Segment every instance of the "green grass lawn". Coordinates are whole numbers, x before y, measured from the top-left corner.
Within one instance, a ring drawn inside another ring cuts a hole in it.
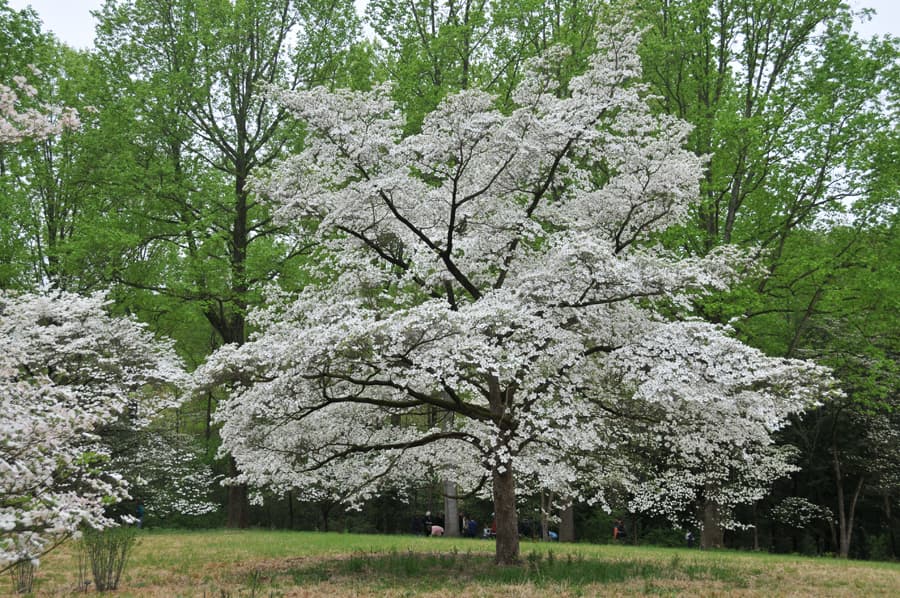
[[[522,543],[522,566],[498,568],[492,564],[493,541],[483,540],[305,532],[220,530],[199,532],[142,531],[115,596],[175,596],[242,597],[322,596],[333,598],[356,596],[505,597],[638,595],[689,596],[900,596],[900,565],[739,552],[580,544]],[[36,596],[70,596],[77,586],[77,564],[71,547],[64,546],[45,558],[35,577]],[[11,591],[7,579],[0,593]]]

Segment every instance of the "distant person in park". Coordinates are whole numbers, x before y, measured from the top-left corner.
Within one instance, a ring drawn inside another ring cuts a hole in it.
[[[145,513],[145,508],[142,501],[138,500],[136,508],[137,527],[142,529],[143,520]]]
[[[695,541],[695,537],[692,531],[688,530],[685,535],[685,538],[686,544],[688,548],[693,548]]]
[[[621,519],[617,519],[614,526],[613,532],[613,536],[614,540],[623,540],[627,537],[627,533],[625,529],[624,523]]]
[[[431,531],[430,535],[433,537],[439,537],[444,535],[444,529],[441,525],[435,524],[431,526]]]
[[[469,519],[467,523],[466,533],[468,537],[476,538],[477,535],[478,523],[475,519]]]
[[[424,521],[424,534],[427,536],[431,536],[433,523],[430,511],[426,511]]]

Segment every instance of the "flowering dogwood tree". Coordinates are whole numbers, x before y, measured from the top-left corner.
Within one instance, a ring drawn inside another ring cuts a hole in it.
[[[789,446],[776,446],[772,434],[788,422],[789,417],[835,395],[834,382],[826,368],[798,360],[767,358],[760,352],[722,334],[720,328],[701,322],[680,322],[661,326],[632,346],[610,355],[610,370],[619,374],[613,379],[618,392],[625,392],[620,409],[634,411],[620,429],[632,468],[622,481],[631,494],[629,508],[633,511],[664,515],[677,524],[702,527],[701,546],[721,547],[723,529],[742,525],[731,514],[735,506],[760,500],[774,481],[797,469],[791,461],[795,451]]]
[[[108,470],[124,473],[129,484],[129,492],[133,500],[142,502],[148,514],[160,520],[176,515],[197,516],[208,514],[219,509],[219,505],[210,498],[211,491],[218,486],[219,479],[210,466],[201,460],[199,452],[188,435],[176,433],[162,424],[169,423],[162,419],[145,428],[135,429],[128,421],[118,422],[111,442],[111,458]],[[109,435],[104,431],[104,440],[109,439]]]
[[[34,559],[85,524],[99,529],[114,523],[104,515],[104,508],[127,496],[127,485],[120,474],[109,472],[106,452],[98,434],[102,428],[124,417],[137,426],[145,424],[155,413],[178,404],[172,388],[184,381],[184,372],[169,343],[156,340],[151,333],[132,319],[107,316],[102,295],[83,297],[68,293],[36,294],[0,293],[0,422],[0,568],[28,559]]]
[[[589,501],[602,498],[586,476],[601,473],[596,456],[615,453],[616,393],[608,394],[615,367],[665,322],[662,313],[678,313],[696,294],[728,285],[741,259],[725,248],[699,260],[670,253],[651,242],[654,234],[683,219],[697,194],[702,159],[681,149],[689,128],[682,121],[649,110],[639,78],[638,36],[626,22],[602,34],[588,70],[563,89],[554,88],[552,73],[561,56],[557,50],[532,63],[513,97],[518,107],[508,115],[495,110],[493,97],[473,89],[448,97],[425,120],[420,134],[402,138],[402,120],[385,86],[369,92],[275,92],[308,129],[305,150],[281,164],[261,187],[283,221],[315,226],[321,250],[308,287],[292,299],[273,292],[269,307],[253,315],[261,332],[244,347],[226,346],[196,373],[198,386],[237,380],[232,396],[219,409],[223,446],[240,464],[242,483],[321,492],[324,488],[352,503],[433,470],[469,489],[484,484],[492,492],[497,526],[497,563],[516,563],[519,552],[516,509],[517,479],[559,487]],[[433,412],[452,412],[452,425],[428,425]],[[648,392],[641,396],[666,412],[676,404]],[[729,361],[723,368],[747,366]],[[711,328],[709,338],[724,334]]]

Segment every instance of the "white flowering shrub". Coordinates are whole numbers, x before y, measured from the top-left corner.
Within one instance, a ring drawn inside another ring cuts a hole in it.
[[[684,219],[697,195],[702,159],[682,149],[689,126],[648,108],[637,53],[638,36],[626,23],[602,33],[588,71],[572,80],[566,94],[558,93],[550,76],[558,51],[532,63],[514,98],[519,107],[507,115],[495,110],[492,96],[473,89],[447,97],[425,120],[420,134],[402,138],[403,120],[384,85],[369,92],[336,91],[276,92],[280,102],[307,126],[306,147],[257,184],[281,221],[307,227],[314,223],[320,250],[307,287],[295,298],[272,292],[269,306],[252,315],[259,333],[243,347],[225,346],[195,373],[199,388],[231,381],[234,391],[218,412],[224,449],[240,464],[240,483],[323,493],[352,504],[432,470],[466,489],[481,488],[493,496],[497,521],[497,562],[517,560],[516,492],[546,489],[574,498],[602,502],[601,487],[609,477],[627,471],[615,423],[618,401],[650,403],[664,416],[687,403],[670,396],[688,389],[651,356],[663,336],[684,359],[704,359],[736,385],[753,383],[740,372],[758,366],[736,359],[721,360],[723,345],[740,346],[717,327],[703,328],[702,339],[683,326],[667,324],[661,315],[689,307],[693,296],[728,286],[744,258],[726,247],[704,258],[686,258],[653,244],[652,235]],[[696,400],[721,402],[724,415],[751,408],[757,395],[744,388],[712,398],[718,387],[710,383]],[[627,365],[640,362],[668,374],[657,386]],[[453,425],[428,425],[433,412],[453,412]],[[760,416],[772,422],[790,408]],[[744,353],[744,358],[766,362],[760,353]],[[626,387],[611,383],[626,374]]]
[[[127,496],[127,484],[108,467],[108,452],[97,431],[123,417],[140,427],[156,413],[179,403],[172,389],[184,383],[184,372],[169,343],[158,340],[133,319],[109,317],[103,295],[84,297],[59,291],[44,294],[0,292],[0,443],[0,568],[25,559],[35,559],[57,541],[74,533],[82,524],[99,529],[114,523],[105,516],[104,509]]]
[[[803,529],[818,521],[823,522],[829,522],[834,521],[834,514],[829,508],[817,505],[804,498],[792,496],[784,499],[772,508],[770,514],[774,520],[799,529]]]

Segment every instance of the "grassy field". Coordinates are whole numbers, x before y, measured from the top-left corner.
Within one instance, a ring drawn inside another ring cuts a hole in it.
[[[312,597],[341,598],[355,596],[489,597],[588,596],[900,596],[900,565],[726,551],[704,552],[696,550],[605,545],[523,543],[521,567],[498,568],[492,565],[493,541],[305,532],[249,531],[157,532],[141,532],[116,596],[190,597]],[[76,590],[78,574],[72,547],[64,546],[45,558],[35,577],[36,596],[69,596]],[[8,580],[1,580],[0,594],[12,590]]]

